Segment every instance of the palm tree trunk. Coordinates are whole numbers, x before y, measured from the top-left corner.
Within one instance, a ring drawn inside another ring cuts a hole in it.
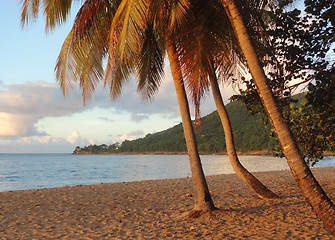
[[[211,87],[214,99],[221,121],[224,130],[227,152],[230,162],[236,174],[248,184],[259,197],[267,199],[276,199],[280,197],[271,191],[265,186],[255,177],[246,169],[243,166],[240,162],[237,156],[235,148],[234,143],[233,135],[230,122],[229,117],[225,108],[220,91],[217,78],[215,72],[212,72],[210,77]]]
[[[194,210],[199,211],[210,211],[215,209],[215,207],[210,194],[208,188],[203,170],[198,150],[194,131],[190,115],[188,102],[180,69],[176,57],[174,46],[169,45],[167,48],[168,56],[170,64],[175,87],[179,106],[181,115],[183,128],[186,142],[192,175],[193,186],[195,203]]]
[[[315,178],[304,160],[301,154],[290,130],[278,107],[275,99],[267,82],[265,74],[258,59],[248,34],[242,18],[236,5],[234,0],[221,0],[225,7],[228,16],[232,25],[241,48],[244,54],[251,73],[255,83],[265,109],[270,120],[275,130],[287,161],[295,180],[307,202],[308,202],[318,217],[323,223],[326,228],[335,236],[335,207]]]

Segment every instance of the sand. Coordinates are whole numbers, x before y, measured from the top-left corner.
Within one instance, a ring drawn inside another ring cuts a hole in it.
[[[4,192],[0,192],[0,239],[334,239],[325,229],[302,197],[289,171],[254,173],[260,180],[272,190],[282,197],[278,200],[261,200],[234,174],[226,175],[208,176],[208,184],[215,204],[220,210],[213,212],[212,217],[206,216],[196,220],[186,220],[180,217],[191,210],[193,205],[193,198],[186,195],[192,193],[192,186],[190,178],[103,184],[45,189]],[[335,167],[313,169],[314,174],[331,199],[335,203]]]

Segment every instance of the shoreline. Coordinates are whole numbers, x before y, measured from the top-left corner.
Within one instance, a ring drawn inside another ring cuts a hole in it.
[[[278,200],[261,200],[251,191],[247,185],[234,174],[227,174],[207,176],[208,185],[215,204],[220,210],[213,212],[211,217],[194,220],[185,220],[180,217],[193,208],[193,198],[186,194],[192,193],[192,183],[191,178],[185,178],[117,183],[109,183],[68,187],[0,192],[0,239],[135,239],[242,239],[334,239],[323,227],[301,195],[289,170],[281,171],[258,172],[252,173],[268,187],[282,197]],[[312,169],[315,176],[330,198],[335,202],[335,167],[321,167]]]
[[[152,152],[107,152],[93,153],[82,151],[83,152],[76,153],[72,153],[70,154],[77,155],[186,155],[189,153],[185,152],[166,152],[162,151]],[[237,152],[238,155],[257,155],[272,156],[272,154],[271,152],[263,151],[255,151],[251,152]],[[227,152],[213,153],[205,152],[201,152],[198,154],[203,155],[227,155]]]
[[[93,153],[82,151],[84,152],[75,153],[71,153],[69,154],[76,155],[186,155],[189,153],[185,152],[166,152],[162,151],[152,152],[107,152]],[[261,155],[268,156],[273,156],[273,154],[274,153],[263,150],[265,151],[258,151],[244,152],[240,152],[236,151],[237,155],[258,155],[263,156]],[[227,155],[227,152],[212,153],[208,152],[199,152],[200,155]],[[329,152],[325,152],[323,156],[330,156],[334,157],[335,153]]]

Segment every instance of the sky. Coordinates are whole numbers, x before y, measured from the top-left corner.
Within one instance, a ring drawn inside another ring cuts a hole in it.
[[[110,100],[108,87],[98,86],[91,99],[84,105],[80,90],[76,88],[68,95],[64,97],[55,79],[54,68],[61,46],[72,26],[75,15],[80,6],[75,4],[69,20],[62,26],[49,33],[45,32],[45,21],[41,13],[39,18],[24,28],[20,27],[20,0],[2,1],[0,12],[0,153],[71,153],[76,146],[84,146],[92,144],[110,144],[143,137],[147,134],[164,130],[177,124],[181,121],[175,92],[168,65],[165,66],[165,73],[164,80],[154,98],[150,101],[144,101],[136,89],[136,78],[129,79],[123,88],[121,96],[115,101]],[[211,96],[207,95],[202,103],[201,113],[204,116],[214,111],[215,107]],[[233,92],[232,88],[227,86],[221,89],[226,103]]]

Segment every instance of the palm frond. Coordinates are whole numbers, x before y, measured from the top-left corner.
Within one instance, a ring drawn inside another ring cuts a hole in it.
[[[72,0],[61,0],[63,1],[55,0],[43,0],[42,5],[42,7],[46,20],[45,30],[46,32],[54,30],[54,28],[61,25],[66,21],[71,9],[72,4]]]
[[[61,50],[57,60],[55,68],[56,78],[59,83],[62,90],[64,96],[66,96],[68,91],[72,89],[73,88],[73,84],[76,80],[75,73],[74,69],[75,65],[71,56],[71,50],[73,35],[73,31],[70,31],[61,48]]]
[[[108,9],[106,5],[107,1],[97,0],[87,0],[79,11],[76,17],[75,23],[72,29],[62,47],[55,69],[56,73],[56,77],[60,84],[63,90],[63,94],[66,94],[68,88],[73,88],[73,82],[79,82],[79,86],[82,90],[84,102],[91,97],[97,83],[101,81],[104,77],[103,61],[108,51],[107,45],[108,43],[108,26],[110,26],[110,21]],[[95,13],[93,15],[91,10],[94,9]]]
[[[236,52],[239,50],[237,40],[234,38],[233,31],[228,18],[222,5],[215,1],[199,1],[187,12],[186,21],[181,28],[177,28],[175,40],[178,44],[177,45],[178,60],[180,63],[182,73],[188,94],[191,98],[195,108],[196,127],[200,125],[200,104],[203,97],[209,89],[210,82],[209,78],[213,77],[213,74],[218,74],[226,79],[235,67],[238,59]]]
[[[180,25],[184,22],[187,12],[191,5],[190,0],[170,0],[170,13],[169,26],[171,30],[174,26],[175,28],[175,24]]]
[[[119,22],[120,26],[114,28],[114,34],[109,34],[108,47],[107,61],[105,73],[105,86],[108,84],[110,88],[110,96],[114,101],[121,93],[122,86],[125,80],[129,77],[130,71],[127,70],[126,66],[126,59],[124,58],[121,60],[117,51],[118,38],[120,34],[120,29],[122,28],[122,24]]]
[[[131,58],[131,53],[138,53],[140,47],[139,43],[141,40],[141,35],[145,27],[146,20],[148,12],[148,0],[129,0],[127,1],[121,1],[121,2],[115,14],[112,22],[110,35],[111,35],[120,30],[115,29],[121,27],[118,37],[117,52],[120,56],[121,61],[126,54]],[[115,39],[114,37],[110,36],[110,39]]]
[[[140,54],[140,58],[138,66],[138,79],[139,77],[138,86],[138,90],[144,93],[144,96],[149,99],[152,97],[157,90],[162,80],[163,75],[164,71],[164,55],[165,51],[164,46],[164,42],[158,40],[152,25],[149,25],[144,33],[144,39],[141,52]]]
[[[90,29],[95,22],[95,21],[99,20],[95,17],[99,14],[99,9],[101,2],[101,0],[86,0],[85,2],[79,10],[76,16],[75,21],[73,25],[73,33],[75,36],[79,36],[86,33],[88,29]]]
[[[22,7],[21,14],[21,26],[23,27],[27,25],[30,20],[35,20],[38,16],[40,10],[42,11],[46,19],[45,30],[47,32],[62,24],[66,21],[71,9],[73,0],[21,0]],[[74,1],[80,1],[76,0]]]
[[[88,98],[90,98],[95,89],[95,86],[103,79],[104,73],[102,65],[102,49],[99,47],[94,47],[90,46],[91,41],[84,41],[81,38],[80,45],[75,50],[75,59],[77,64],[76,67],[76,73],[78,77],[80,82],[80,86],[82,89],[82,93],[85,103]]]
[[[29,21],[32,20],[36,19],[38,16],[39,9],[40,5],[40,0],[21,0],[22,7],[21,14],[21,27],[23,27],[28,24]]]
[[[142,36],[146,26],[146,22],[148,11],[148,0],[133,0],[129,1],[120,1],[113,17],[113,20],[111,24],[109,33],[108,54],[105,78],[105,84],[110,83],[110,93],[113,100],[120,94],[123,83],[135,71],[141,49]]]

